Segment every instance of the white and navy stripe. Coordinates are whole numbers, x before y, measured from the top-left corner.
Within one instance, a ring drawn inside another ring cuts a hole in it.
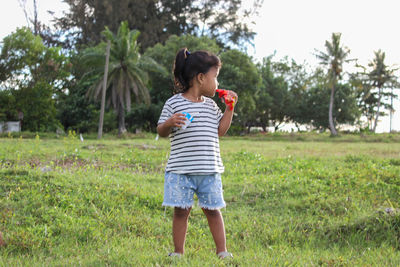
[[[203,102],[192,102],[185,98],[181,94],[177,94],[167,100],[164,106],[159,119],[158,124],[163,123],[175,113],[187,112],[193,116],[193,120],[186,129],[182,129],[175,127],[172,130],[170,135],[171,147],[171,153],[167,164],[166,171],[181,174],[195,174],[218,173],[222,173],[224,168],[220,154],[218,131],[219,123],[222,117],[221,110],[211,98],[205,97]]]

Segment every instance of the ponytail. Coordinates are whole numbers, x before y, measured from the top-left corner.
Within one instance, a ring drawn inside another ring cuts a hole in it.
[[[189,54],[187,48],[183,48],[178,51],[178,52],[176,56],[173,73],[174,73],[174,79],[175,91],[177,92],[182,91],[186,91],[189,87],[189,81],[186,80],[183,75],[186,61],[186,60]]]
[[[190,88],[192,79],[200,73],[207,73],[211,67],[220,67],[221,63],[220,59],[215,55],[207,51],[198,51],[190,53],[187,48],[183,48],[178,51],[176,56],[173,71],[174,77],[175,93],[186,92]]]

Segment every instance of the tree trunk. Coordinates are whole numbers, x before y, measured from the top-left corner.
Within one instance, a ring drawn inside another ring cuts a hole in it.
[[[268,131],[267,130],[267,126],[263,124],[261,126],[264,132]]]
[[[330,98],[329,111],[329,127],[332,135],[336,136],[337,134],[337,132],[334,125],[333,118],[333,111],[334,99],[335,87],[335,83],[336,77],[334,77],[334,80],[332,85]]]
[[[33,27],[34,25],[34,35],[38,36],[39,34],[39,28],[38,17],[37,4],[36,0],[33,0],[34,10]]]
[[[274,121],[274,132],[277,132],[278,131],[280,126],[281,126],[282,122],[279,122],[277,125]]]
[[[393,109],[393,87],[391,90],[391,103],[390,118],[390,131],[388,132],[392,133],[392,125]]]
[[[109,61],[110,47],[110,41],[108,40],[107,44],[106,53],[105,72],[104,70],[103,83],[102,94],[101,105],[100,118],[98,130],[98,139],[102,139],[103,127],[104,116],[105,102],[106,89],[108,74]]]
[[[381,99],[381,89],[382,88],[378,87],[378,101],[377,110],[374,123],[373,132],[375,133],[378,121],[380,109]]]
[[[118,103],[118,135],[120,136],[127,131],[125,127],[125,118],[124,109],[122,105],[122,103]]]
[[[296,127],[298,132],[300,132],[300,125],[297,125],[299,124],[295,122],[294,125],[295,123],[295,127]]]

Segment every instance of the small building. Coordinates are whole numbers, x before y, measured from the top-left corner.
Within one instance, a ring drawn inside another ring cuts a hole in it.
[[[0,133],[16,132],[20,132],[21,130],[21,125],[19,121],[11,121],[7,122],[0,122]]]

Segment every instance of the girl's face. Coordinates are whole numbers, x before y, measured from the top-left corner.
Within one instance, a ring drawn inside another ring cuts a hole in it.
[[[209,96],[207,97],[212,97],[214,96],[219,84],[217,78],[219,74],[219,67],[212,67],[204,76],[204,81],[202,85],[202,95]]]

